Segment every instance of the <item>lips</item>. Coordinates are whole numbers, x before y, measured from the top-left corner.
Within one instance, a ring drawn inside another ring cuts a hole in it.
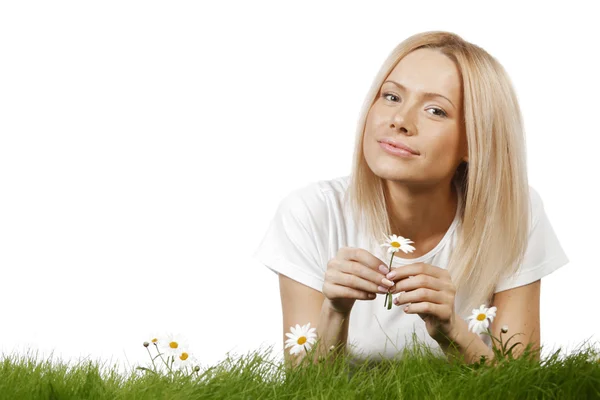
[[[391,139],[387,138],[383,138],[385,139],[380,140],[380,143],[386,143],[394,147],[405,150],[413,154],[417,155],[421,154],[419,152],[413,149],[407,145],[396,140]]]

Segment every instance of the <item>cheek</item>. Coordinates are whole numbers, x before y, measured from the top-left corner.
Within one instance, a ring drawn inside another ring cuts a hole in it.
[[[458,158],[461,151],[461,142],[458,133],[454,131],[449,131],[441,131],[432,135],[429,141],[429,146],[426,146],[427,150],[427,157],[430,161],[434,161],[445,164],[453,164],[456,158]]]
[[[376,104],[374,104],[370,109],[367,115],[366,122],[367,126],[375,127],[379,127],[383,124],[385,120],[389,120],[385,113],[385,110]]]
[[[363,140],[363,149],[366,151],[373,148],[373,143],[377,144],[375,140],[377,139],[376,133],[378,128],[377,127],[377,121],[376,113],[369,112],[366,119],[365,124]]]

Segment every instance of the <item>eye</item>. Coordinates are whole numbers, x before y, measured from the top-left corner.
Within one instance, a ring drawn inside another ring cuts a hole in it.
[[[394,98],[399,99],[399,97],[394,94],[390,93],[383,93],[382,96],[383,97],[387,99],[388,101],[388,96],[396,97]],[[391,100],[389,101],[394,101],[395,100]]]
[[[434,115],[437,117],[441,117],[446,118],[448,115],[445,111],[440,108],[436,107],[433,107],[428,109],[426,111],[433,110],[438,112]],[[384,93],[380,96],[387,100],[395,102],[395,100],[390,100],[389,96],[395,98],[399,100],[401,98],[392,93]]]
[[[447,117],[447,116],[446,112],[439,108],[435,107],[427,109],[427,111],[431,111],[432,110],[436,112],[437,113],[432,113],[433,115],[441,117]]]

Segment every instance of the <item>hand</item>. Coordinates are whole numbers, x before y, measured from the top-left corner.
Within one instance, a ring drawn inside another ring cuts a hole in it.
[[[385,274],[389,272],[384,262],[366,250],[359,248],[344,247],[340,249],[335,257],[328,262],[323,287],[323,293],[333,310],[345,314],[349,314],[356,300],[372,300],[376,298],[376,293],[386,293],[395,283],[385,278]]]
[[[417,263],[394,268],[386,277],[396,282],[393,293],[405,292],[394,298],[394,305],[403,306],[407,303],[411,303],[405,313],[417,313],[425,322],[429,335],[440,344],[447,344],[449,340],[453,340],[458,327],[455,323],[458,319],[455,312],[455,301],[456,289],[447,270],[425,263]]]

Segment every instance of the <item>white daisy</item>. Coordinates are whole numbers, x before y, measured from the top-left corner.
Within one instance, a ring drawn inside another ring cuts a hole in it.
[[[401,250],[405,253],[409,253],[414,251],[415,247],[411,246],[410,243],[414,243],[412,240],[393,234],[385,238],[385,243],[381,244],[382,247],[388,246],[388,253],[394,253]]]
[[[294,327],[290,327],[291,333],[286,333],[286,335],[289,339],[286,340],[285,348],[291,347],[290,354],[299,354],[304,350],[308,351],[316,341],[317,336],[315,332],[317,328],[310,328],[310,323],[309,323],[301,327],[297,323],[295,329]]]
[[[466,318],[470,320],[468,329],[473,332],[480,334],[486,330],[495,317],[497,308],[495,307],[487,308],[482,304],[479,309],[473,309],[473,314]]]
[[[150,346],[155,347],[165,341],[165,336],[166,335],[155,332],[154,332],[149,335],[148,341]]]
[[[198,364],[197,360],[190,354],[188,349],[182,348],[180,352],[174,359],[174,365],[179,369],[188,371],[187,370],[192,368]]]
[[[166,361],[167,357],[170,361],[172,356],[176,358],[181,354],[182,350],[188,349],[187,342],[181,335],[177,335],[167,334],[163,340],[159,342],[159,347]]]

